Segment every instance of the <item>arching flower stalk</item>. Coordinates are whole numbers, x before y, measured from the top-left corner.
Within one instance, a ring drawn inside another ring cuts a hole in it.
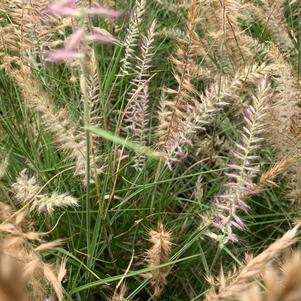
[[[224,186],[226,190],[223,194],[216,197],[216,201],[214,209],[212,224],[222,232],[223,242],[239,240],[236,234],[234,234],[233,227],[242,230],[246,230],[246,226],[239,216],[238,211],[248,212],[250,208],[246,201],[247,197],[256,192],[256,186],[253,181],[259,170],[258,164],[256,162],[257,158],[256,151],[259,147],[262,140],[262,133],[264,130],[264,117],[266,113],[268,100],[271,97],[270,88],[266,78],[263,78],[258,85],[256,93],[253,96],[253,104],[246,109],[244,116],[245,125],[241,133],[241,143],[236,143],[236,151],[232,153],[235,159],[234,163],[227,165],[232,172],[224,173],[229,180]],[[211,233],[212,237],[217,239],[221,236]]]

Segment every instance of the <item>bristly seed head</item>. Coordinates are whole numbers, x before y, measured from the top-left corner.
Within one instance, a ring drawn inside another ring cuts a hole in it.
[[[149,236],[150,236],[149,240],[153,245],[146,253],[146,257],[147,267],[151,268],[159,265],[168,262],[170,257],[172,243],[171,242],[172,236],[170,232],[166,232],[162,223],[160,222],[157,226],[157,230],[149,230]],[[170,271],[170,267],[162,267],[164,268],[155,269],[148,273],[144,274],[144,277],[150,280],[151,285],[154,290],[154,295],[158,297],[161,293],[164,287],[167,283],[166,279]]]

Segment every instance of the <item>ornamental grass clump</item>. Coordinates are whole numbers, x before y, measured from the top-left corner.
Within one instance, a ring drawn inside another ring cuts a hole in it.
[[[299,240],[301,176],[300,162],[301,138],[300,80],[301,76],[300,33],[301,8],[300,1],[176,0],[60,0],[2,0],[0,7],[0,301],[23,301],[170,300],[242,301],[257,300],[299,300],[299,256],[293,257],[291,264],[281,265],[281,255]]]

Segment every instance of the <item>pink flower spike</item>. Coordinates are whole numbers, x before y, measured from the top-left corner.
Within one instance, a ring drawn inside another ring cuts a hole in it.
[[[233,217],[235,221],[236,222],[232,221],[232,222],[234,226],[241,230],[245,230],[246,227],[242,220],[235,214],[234,213]]]
[[[225,183],[224,186],[225,188],[232,189],[236,189],[237,188],[237,184],[235,183]]]
[[[66,60],[79,59],[84,57],[84,54],[77,51],[71,50],[66,48],[62,48],[62,49],[51,52],[48,55],[48,61],[55,63],[57,63]]]
[[[75,0],[66,0],[62,1],[50,4],[48,6],[46,9],[46,13],[61,16],[75,16],[79,15],[79,11],[76,9]]]
[[[233,233],[227,233],[227,237],[230,241],[238,243],[239,241],[239,239],[237,235]]]
[[[123,13],[123,12],[116,10],[111,9],[99,6],[93,6],[88,9],[88,14],[93,15],[98,15],[104,17],[115,18],[120,17]]]
[[[233,195],[231,194],[221,194],[223,195],[218,195],[215,197],[216,199],[217,202],[219,199],[229,200],[232,200],[233,199]]]
[[[111,44],[115,42],[114,39],[111,38],[95,32],[94,32],[90,34],[89,34],[87,38],[88,41],[93,42],[104,44]]]
[[[224,172],[224,175],[227,177],[237,179],[241,178],[241,176],[239,175],[230,173]]]
[[[212,225],[217,228],[221,230],[223,229],[224,225],[222,224],[220,223],[222,222],[212,222]]]
[[[241,170],[242,168],[240,165],[236,164],[228,164],[228,168],[237,170]]]
[[[77,30],[76,32],[72,33],[67,42],[65,47],[66,49],[73,50],[78,49],[83,38],[84,34],[82,30]]]
[[[229,206],[221,204],[217,204],[216,207],[220,209],[222,209],[228,211],[230,210]]]
[[[240,200],[238,200],[238,207],[246,213],[250,210],[249,204],[248,206],[244,201]]]

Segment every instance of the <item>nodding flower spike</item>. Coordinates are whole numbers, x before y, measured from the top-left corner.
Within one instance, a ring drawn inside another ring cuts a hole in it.
[[[115,18],[120,17],[123,13],[123,12],[103,7],[99,6],[93,6],[89,8],[77,8],[76,5],[76,1],[74,0],[64,0],[62,1],[56,2],[48,5],[46,9],[46,13],[59,16],[75,16],[79,17],[83,15],[98,16],[110,18]]]

